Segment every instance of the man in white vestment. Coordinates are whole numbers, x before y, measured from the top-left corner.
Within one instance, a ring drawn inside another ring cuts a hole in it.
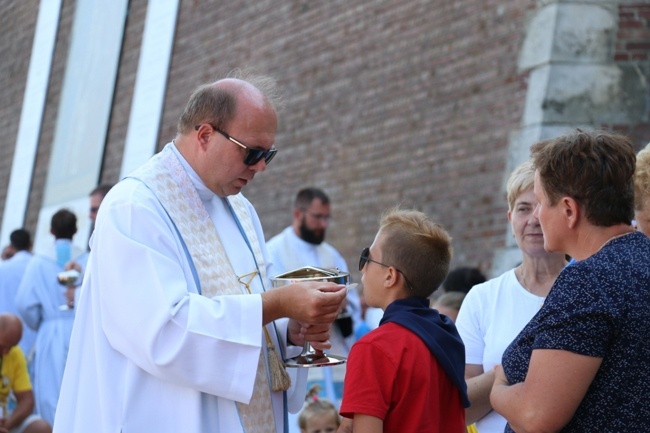
[[[77,258],[69,262],[65,266],[65,270],[75,270],[80,273],[81,277],[76,284],[70,285],[66,291],[65,295],[68,301],[68,305],[73,309],[78,292],[77,288],[81,283],[84,270],[87,264],[89,251],[86,251]],[[113,185],[109,184],[101,184],[92,190],[89,196],[89,212],[88,217],[91,223],[91,235],[94,230],[96,218],[101,203],[106,195]]]
[[[32,258],[31,250],[32,246],[31,234],[26,229],[15,229],[10,235],[10,244],[15,252],[13,256],[5,261],[0,262],[0,311],[18,315],[15,300],[17,291],[26,269],[27,265]],[[36,332],[30,328],[23,322],[22,337],[20,341],[19,346],[22,350],[29,364],[31,358],[32,350],[36,336]]]
[[[68,352],[74,317],[74,309],[69,309],[65,295],[65,287],[58,282],[58,274],[63,271],[65,263],[79,256],[83,252],[72,244],[72,240],[77,230],[77,222],[76,215],[67,209],[61,209],[52,216],[50,230],[55,239],[44,251],[37,251],[27,266],[15,299],[17,309],[22,319],[29,327],[37,332],[31,369],[33,373],[33,382],[36,412],[52,426],[53,423]]]
[[[60,433],[285,432],[287,410],[299,411],[305,396],[305,369],[292,369],[291,387],[282,377],[283,368],[274,362],[276,354],[286,359],[299,354],[306,339],[317,349],[329,350],[329,330],[345,296],[344,286],[331,283],[297,283],[269,290],[268,259],[260,221],[252,205],[239,192],[270,163],[277,150],[273,147],[277,125],[275,94],[270,78],[229,78],[199,87],[190,98],[178,122],[176,138],[140,168],[113,187],[103,200],[90,243],[90,256],[76,307],[77,313],[54,429]]]
[[[267,246],[272,262],[272,274],[279,275],[306,266],[335,269],[348,273],[348,267],[342,255],[329,243],[325,239],[331,216],[331,208],[329,196],[320,188],[308,187],[300,190],[295,197],[292,215],[292,224],[267,242]],[[330,335],[332,347],[328,352],[334,355],[347,357],[350,348],[354,341],[354,329],[361,320],[361,309],[358,293],[353,289],[347,293],[347,301],[344,305],[344,311],[335,322]],[[342,398],[345,363],[337,366],[309,369],[309,388],[314,384],[320,385],[325,397],[338,408]],[[297,421],[292,419],[289,430],[297,431]]]

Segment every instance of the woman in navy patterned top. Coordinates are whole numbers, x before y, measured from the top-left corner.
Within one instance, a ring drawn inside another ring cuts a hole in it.
[[[650,240],[631,226],[634,209],[633,178],[636,157],[631,142],[623,136],[601,131],[589,133],[578,130],[573,134],[538,143],[531,148],[536,171],[534,188],[539,204],[536,211],[544,233],[545,249],[565,253],[577,260],[560,274],[539,312],[505,351],[501,367],[496,368],[491,400],[494,409],[508,420],[507,432],[555,431],[570,432],[615,432],[638,431],[650,422],[650,405],[647,400],[650,393]]]

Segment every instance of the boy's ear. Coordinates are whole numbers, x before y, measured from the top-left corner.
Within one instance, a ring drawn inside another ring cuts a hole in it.
[[[396,286],[397,286],[399,280],[397,271],[393,266],[386,268],[387,270],[384,286],[387,288],[392,288]]]

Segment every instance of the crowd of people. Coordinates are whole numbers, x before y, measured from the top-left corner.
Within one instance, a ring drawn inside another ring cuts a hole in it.
[[[344,258],[325,238],[331,217],[330,197],[318,187],[302,188],[294,198],[291,224],[267,241],[255,208],[240,191],[269,165],[279,151],[274,146],[281,98],[272,78],[238,74],[196,88],[179,117],[176,136],[155,156],[114,186],[101,186],[90,193],[91,234],[88,251],[76,250],[77,216],[65,208],[52,215],[50,249],[33,253],[29,231],[14,230],[0,266],[0,431],[21,433],[140,432],[432,432],[626,431],[637,429],[650,417],[650,410],[642,398],[650,389],[645,373],[650,367],[649,319],[650,247],[650,146],[635,155],[633,143],[623,135],[602,131],[577,131],[533,144],[530,158],[512,172],[506,186],[507,218],[522,259],[515,268],[487,281],[479,269],[465,266],[450,271],[454,243],[445,228],[418,210],[394,207],[380,216],[373,243],[360,251],[358,289],[327,281],[296,281],[273,289],[269,283],[276,276],[310,266],[350,274]],[[348,359],[337,367],[287,368],[282,361],[301,355],[304,344]],[[60,275],[79,275],[70,281]]]
[[[6,345],[8,358],[2,360],[2,376],[8,378],[5,392],[0,391],[0,403],[8,432],[37,432],[52,431],[63,374],[65,367],[75,312],[74,303],[80,281],[66,284],[60,277],[66,271],[73,269],[82,275],[89,251],[81,250],[73,244],[73,238],[77,232],[77,216],[66,208],[54,212],[50,221],[50,233],[53,237],[53,242],[39,252],[32,252],[32,240],[30,232],[23,228],[14,230],[10,236],[10,249],[13,253],[0,264],[0,308],[7,324],[15,320],[20,322],[20,337],[15,347]],[[112,185],[101,185],[90,192],[89,219],[93,228],[99,205]],[[22,409],[20,401],[28,390],[30,394],[30,410]],[[5,371],[5,365],[17,366],[13,372]],[[0,433],[4,426],[0,420]]]

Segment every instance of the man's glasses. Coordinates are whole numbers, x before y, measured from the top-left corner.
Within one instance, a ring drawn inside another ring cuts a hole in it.
[[[362,271],[365,266],[368,262],[372,262],[384,267],[389,268],[390,266],[372,259],[369,257],[370,251],[369,247],[367,247],[362,250],[359,262],[359,271]],[[402,275],[408,286],[412,290],[414,290],[414,287],[403,272],[396,268],[395,269]]]
[[[269,164],[276,154],[277,153],[277,149],[273,147],[268,150],[252,148],[244,144],[238,140],[232,137],[212,124],[208,123],[217,132],[230,141],[236,144],[247,151],[244,158],[244,164],[250,166],[257,164],[260,160],[264,159],[266,164]],[[199,129],[201,125],[195,125],[195,131]]]

